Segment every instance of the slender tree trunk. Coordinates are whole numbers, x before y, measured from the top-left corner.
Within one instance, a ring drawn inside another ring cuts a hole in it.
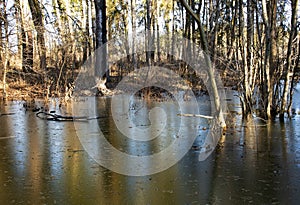
[[[147,43],[146,48],[146,62],[149,67],[151,64],[151,54],[152,42],[151,37],[152,39],[151,24],[151,4],[150,0],[146,0],[146,40],[145,42]]]
[[[291,82],[290,91],[288,107],[287,110],[289,114],[291,111],[292,102],[294,90],[294,86],[296,82],[295,81],[296,69],[299,68],[299,64],[300,58],[299,59],[300,51],[300,37],[298,37],[298,40],[296,45],[294,49],[295,49],[295,56],[299,56],[294,60],[294,65],[293,74]]]
[[[135,46],[135,38],[134,38],[136,34],[136,22],[135,18],[136,20],[135,4],[136,4],[135,0],[130,0],[131,11],[131,15],[132,31],[132,63],[135,69],[136,67],[136,63]]]
[[[269,106],[267,112],[268,114],[269,112],[268,118],[273,117],[275,117],[276,111],[276,107],[274,103],[274,93],[275,77],[277,77],[273,74],[278,70],[277,55],[277,44],[276,33],[277,27],[276,25],[277,21],[276,16],[277,18],[277,1],[279,0],[271,0],[270,3],[270,12],[269,16],[271,16],[269,26],[270,24],[270,54],[269,63],[270,67],[269,70],[270,80],[269,85],[270,83],[268,99],[269,97]]]
[[[121,18],[124,28],[123,33],[124,31],[125,36],[124,41],[125,39],[125,46],[124,44],[126,53],[127,58],[127,62],[130,62],[130,48],[129,41],[128,28],[129,19],[127,10],[125,11],[126,8],[123,8],[124,11],[122,15],[121,14]],[[120,1],[123,2],[120,4],[124,5],[125,5],[125,4],[124,0]]]
[[[33,35],[31,31],[27,31],[25,34],[25,31],[22,35],[23,39],[22,45],[23,51],[22,70],[25,72],[33,72],[32,68],[33,70],[34,47]]]
[[[5,100],[7,95],[6,88],[6,78],[7,74],[8,62],[8,39],[5,43],[4,54],[3,59],[4,57],[3,66],[3,82],[2,80],[3,84],[3,99]]]
[[[151,55],[151,61],[154,62],[155,60],[155,52],[156,46],[155,42],[156,28],[155,23],[156,23],[155,19],[156,15],[155,13],[156,9],[156,5],[157,1],[152,1],[154,2],[150,2],[151,8],[150,13],[151,23],[151,27],[152,31],[151,32],[151,36],[150,40],[151,40],[150,44],[152,49],[151,53],[150,57]]]
[[[20,68],[22,68],[22,55],[23,57],[22,50],[22,35],[24,28],[23,30],[22,14],[20,5],[19,0],[15,0],[15,13],[16,23],[16,27],[18,32],[17,34],[18,50],[18,55],[17,59],[20,60],[21,63]]]
[[[254,42],[254,5],[252,0],[247,0],[247,63],[249,70],[249,81],[251,92],[252,93],[254,89],[255,83],[254,83],[256,76],[256,72],[254,62],[254,50],[253,48],[255,47]]]
[[[40,69],[44,71],[46,70],[46,51],[44,33],[44,29],[43,16],[41,8],[39,4],[38,0],[28,0],[28,1],[30,8],[35,29],[37,33],[37,42],[40,61]]]
[[[3,42],[3,27],[2,29],[4,19],[3,12],[3,10],[0,10],[0,63],[1,62],[3,61],[2,52],[1,48],[2,50],[3,48],[2,49]],[[1,70],[0,71],[0,78],[4,77],[3,76],[3,74]],[[3,4],[5,3],[4,0],[0,0],[0,3],[4,3]]]
[[[265,47],[264,62],[262,70],[263,72],[263,80],[261,83],[262,87],[262,99],[264,99],[264,116],[267,120],[271,118],[271,112],[272,96],[271,79],[270,66],[271,46],[271,28],[272,30],[270,23],[267,10],[267,5],[266,0],[262,0],[263,15],[263,19],[265,27]]]
[[[157,51],[157,59],[159,63],[161,61],[160,46],[160,35],[159,31],[160,33],[158,18],[160,15],[160,1],[159,1],[157,2],[156,3],[156,16],[157,14],[156,23],[156,33],[157,47],[156,45],[157,49],[156,47]]]
[[[174,60],[174,56],[175,42],[175,31],[176,33],[175,24],[175,0],[172,0],[172,13],[173,11],[172,20],[172,37],[171,42],[172,40],[171,45],[171,59],[169,60],[173,61]]]
[[[284,119],[284,113],[286,112],[288,99],[289,87],[292,86],[291,83],[292,80],[293,82],[294,68],[292,64],[292,50],[293,42],[296,36],[297,32],[297,16],[298,4],[298,0],[292,0],[292,7],[291,26],[289,39],[288,44],[287,57],[286,64],[286,68],[284,80],[285,80],[282,98],[282,102],[280,112],[280,120],[283,121]],[[290,100],[291,102],[291,97]]]
[[[190,31],[191,27],[191,23],[192,19],[189,13],[187,11],[185,14],[185,20],[186,22],[184,26],[184,30],[183,37],[190,40],[191,38],[191,33]],[[182,46],[182,53],[185,59],[188,57],[188,53],[185,51],[190,50],[190,42],[188,41],[185,42],[189,45],[186,45]],[[188,0],[187,4],[188,3],[189,4],[191,3],[190,0]]]
[[[200,38],[203,49],[205,53],[204,58],[205,56],[205,62],[207,63],[208,69],[207,71],[211,85],[212,92],[213,92],[215,107],[218,114],[218,120],[221,126],[225,129],[226,125],[224,118],[223,113],[221,106],[220,98],[216,81],[215,82],[215,77],[212,65],[208,55],[208,44],[206,36],[204,32],[200,18],[196,15],[185,1],[186,0],[180,0],[180,1],[185,8],[188,13],[197,21],[200,32]]]
[[[20,28],[20,32],[18,40],[21,51],[20,50],[21,56],[21,67],[23,72],[32,72],[33,66],[33,43],[31,31],[25,32],[24,22],[23,9],[23,5],[19,0],[15,0],[15,4],[17,9],[18,15],[18,19]]]
[[[235,39],[236,33],[236,26],[234,25],[238,24],[235,22],[237,22],[237,18],[238,8],[236,0],[234,0],[232,3],[232,8],[233,6],[232,11],[233,9],[232,19],[233,19],[230,25],[231,29],[230,36],[229,49],[228,58],[231,59],[232,59],[235,52],[234,53],[235,49],[234,49],[236,42],[236,37]]]
[[[106,0],[94,0],[95,6],[96,15],[96,19],[95,23],[96,29],[95,33],[96,39],[96,49],[100,48],[102,46],[103,49],[102,56],[98,56],[96,57],[95,76],[99,78],[102,78],[101,73],[101,70],[105,72],[106,81],[110,80],[109,72],[107,62],[107,50],[106,45],[107,39],[106,18]],[[100,71],[99,69],[99,65],[100,67]]]
[[[4,0],[3,3],[3,13],[4,35],[5,42],[3,46],[5,47],[3,48],[2,46],[2,52],[3,52],[2,56],[3,64],[3,77],[2,81],[3,85],[3,99],[5,100],[7,95],[6,88],[6,78],[8,65],[8,61],[9,55],[8,56],[9,51],[9,47],[8,49],[9,44],[9,40],[8,35],[9,35],[8,30],[8,22],[6,10],[7,10],[6,7],[7,2]],[[1,32],[2,32],[2,28],[0,27],[1,28]]]
[[[213,62],[213,65],[215,65],[215,61],[216,47],[218,43],[217,38],[218,40],[219,24],[220,23],[215,23],[212,34],[212,38],[211,45],[212,43],[211,50],[211,59],[212,57],[211,61]],[[216,0],[216,7],[218,7],[214,10],[215,12],[214,18],[213,16],[212,19],[214,19],[210,22],[218,22],[220,14],[220,8],[219,10],[220,2],[219,0]]]
[[[87,58],[90,54],[90,31],[89,33],[90,25],[90,17],[89,13],[90,5],[90,0],[85,0],[85,29],[84,27],[85,31],[85,39],[83,51],[83,61],[84,63],[87,59]],[[83,1],[82,4],[84,3]]]
[[[248,50],[250,45],[248,44],[251,42],[246,42],[246,34],[244,20],[244,15],[240,15],[239,18],[239,48],[242,59],[242,70],[244,75],[243,78],[243,95],[241,101],[243,112],[243,117],[246,118],[250,116],[252,108],[252,95],[251,86],[252,68],[249,67],[247,56],[249,56]],[[243,2],[242,0],[239,0],[239,13],[243,13],[244,9]],[[251,26],[252,25],[247,25],[247,27]],[[250,31],[247,31],[247,35],[248,33]]]

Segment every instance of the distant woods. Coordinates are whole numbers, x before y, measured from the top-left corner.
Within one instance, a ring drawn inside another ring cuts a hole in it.
[[[42,95],[57,96],[68,91],[76,76],[78,69],[93,52],[97,48],[118,35],[124,35],[128,40],[119,45],[129,54],[125,60],[110,68],[105,77],[121,77],[131,71],[133,66],[141,64],[152,64],[166,62],[173,64],[173,68],[192,81],[193,76],[188,66],[183,66],[170,55],[174,50],[174,40],[176,36],[182,36],[203,47],[199,25],[191,13],[187,12],[181,1],[171,0],[121,0],[117,1],[103,0],[1,0],[0,7],[0,54],[1,82],[0,87],[4,94],[10,95],[8,88],[22,89],[27,85],[33,85],[40,86]],[[300,37],[299,30],[299,0],[284,1],[272,0],[267,1],[235,0],[231,1],[217,0],[186,0],[185,2],[201,22],[207,43],[207,51],[210,56],[212,64],[222,74],[225,85],[234,85],[239,92],[245,118],[258,110],[260,115],[267,119],[278,114],[282,119],[285,113],[290,113],[291,108],[293,89],[299,68]],[[138,33],[147,30],[150,36],[148,45],[153,46],[153,51],[144,54],[136,53],[134,36]],[[160,51],[161,43],[170,50],[166,54]],[[158,40],[162,34],[167,35],[164,42]],[[197,56],[197,50],[191,46],[188,48]],[[185,55],[183,48],[180,55]]]

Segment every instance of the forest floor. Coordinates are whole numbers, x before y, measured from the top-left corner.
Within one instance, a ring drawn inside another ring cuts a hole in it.
[[[69,73],[66,75],[60,78],[58,70],[50,70],[46,73],[37,72],[32,70],[29,72],[25,72],[15,69],[9,69],[7,73],[6,86],[6,99],[11,100],[45,99],[54,97],[63,98],[70,97],[74,87],[76,87],[76,77],[78,74],[78,70],[71,74]],[[85,83],[87,83],[86,88],[83,93],[90,96],[95,95],[101,96],[114,94],[119,83],[122,79],[118,73],[111,71],[110,81],[105,83],[105,85],[97,85],[94,79],[87,79]],[[201,78],[194,73],[196,72],[187,71],[187,69],[176,69],[174,65],[170,64],[169,68],[177,73],[185,81],[187,86],[191,88],[195,95],[200,95],[207,94],[207,90]],[[233,70],[216,70],[220,75],[224,87],[229,87],[233,89],[238,89],[238,86],[241,82],[240,76],[238,72]],[[138,95],[142,93],[142,92],[147,93],[148,97],[153,98],[160,98],[165,90],[155,86],[151,86],[150,88],[139,91]],[[3,89],[4,87],[2,81],[0,81],[0,98],[2,99],[4,94]],[[47,84],[43,80],[47,75]],[[168,64],[163,66],[168,68]]]

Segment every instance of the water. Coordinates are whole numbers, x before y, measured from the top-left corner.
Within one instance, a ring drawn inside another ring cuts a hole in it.
[[[296,115],[284,124],[277,121],[266,127],[263,122],[241,124],[239,115],[235,116],[235,125],[230,127],[222,138],[216,150],[207,160],[202,162],[198,161],[199,149],[208,131],[207,120],[189,118],[189,124],[183,124],[187,135],[191,132],[190,128],[196,128],[198,135],[192,147],[188,152],[177,164],[162,172],[145,176],[127,176],[113,172],[99,165],[84,149],[79,139],[73,122],[65,122],[47,121],[37,118],[34,112],[29,111],[25,112],[21,102],[10,102],[0,105],[0,113],[15,113],[14,115],[0,116],[0,198],[1,204],[137,204],[263,204],[297,204],[300,199],[300,134],[299,130],[300,122],[300,117]],[[97,98],[96,103],[96,113],[104,118],[88,123],[96,123],[101,128],[106,137],[118,150],[125,151],[130,154],[145,155],[163,150],[173,139],[181,122],[178,113],[178,106],[165,102],[146,103],[138,100],[135,101],[137,105],[132,112],[141,107],[141,112],[136,115],[139,119],[132,123],[142,128],[149,125],[148,110],[155,106],[169,109],[165,114],[171,118],[166,122],[168,129],[162,132],[158,138],[149,142],[137,142],[124,138],[123,134],[117,129],[112,118],[109,98]],[[61,108],[53,104],[49,109],[67,115],[73,114],[71,105]],[[200,99],[200,113],[209,115],[209,100],[205,97]],[[227,102],[233,108],[237,106],[235,100]]]

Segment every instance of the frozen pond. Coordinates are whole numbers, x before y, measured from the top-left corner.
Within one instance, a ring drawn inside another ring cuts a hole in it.
[[[194,135],[193,128],[197,131],[196,139],[192,146],[187,153],[179,162],[162,172],[145,176],[128,176],[111,171],[99,165],[84,148],[78,136],[78,129],[87,129],[79,123],[85,125],[92,122],[62,122],[42,120],[32,111],[25,112],[22,102],[9,102],[0,106],[0,113],[15,113],[0,117],[0,204],[147,204],[278,204],[298,204],[300,197],[300,116],[296,115],[284,124],[277,121],[268,126],[261,123],[246,125],[241,125],[238,115],[234,126],[230,126],[213,154],[205,161],[198,162],[199,148],[203,142],[203,138],[209,130],[207,120],[198,118],[181,123],[178,113],[178,107],[170,102],[153,102],[147,103],[137,99],[132,106],[132,111],[136,116],[134,124],[142,128],[150,125],[147,110],[157,105],[166,111],[162,115],[170,119],[165,122],[168,128],[159,133],[159,138],[146,142],[137,142],[133,140],[126,139],[116,126],[110,109],[111,103],[111,98],[98,98],[94,101],[96,105],[96,113],[102,117],[93,121],[101,130],[107,140],[119,150],[131,154],[141,156],[161,151],[176,138],[179,127],[183,125],[183,130],[186,135]],[[52,104],[49,109],[65,115],[72,115],[72,109],[70,105],[60,108],[56,105]],[[204,97],[199,99],[200,113],[209,114],[209,100]],[[159,112],[155,112],[153,118],[157,121],[162,118]],[[237,106],[236,101],[232,100],[227,102],[232,108]],[[96,143],[91,148],[97,149],[100,145]],[[158,124],[150,135],[160,128]],[[93,130],[84,130],[84,133],[93,133]]]

